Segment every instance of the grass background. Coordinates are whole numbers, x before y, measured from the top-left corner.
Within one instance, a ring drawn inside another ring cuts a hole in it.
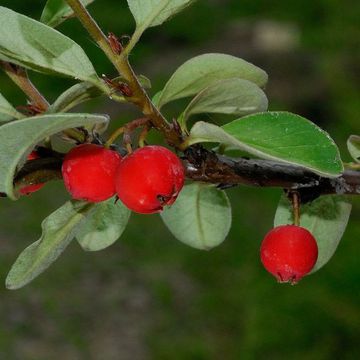
[[[358,255],[360,251],[359,200],[355,199],[351,222],[335,255],[328,265],[296,286],[280,286],[262,269],[258,254],[262,237],[272,225],[273,217],[281,191],[277,189],[258,189],[240,187],[228,191],[233,207],[233,226],[225,244],[209,252],[200,252],[177,242],[164,227],[157,215],[143,216],[133,214],[129,225],[121,239],[109,249],[96,253],[86,253],[74,242],[50,269],[27,287],[13,292],[0,287],[0,359],[176,359],[357,359],[360,355],[360,295]],[[345,144],[349,134],[359,134],[359,119],[360,29],[358,23],[360,5],[359,1],[307,0],[290,2],[257,0],[199,0],[196,4],[161,27],[149,30],[130,57],[137,71],[150,77],[153,84],[152,94],[159,90],[174,70],[188,58],[206,52],[224,52],[242,57],[265,69],[271,78],[267,90],[271,110],[286,110],[296,112],[310,119],[329,131],[341,149],[344,161],[350,161]],[[0,280],[4,283],[7,272],[21,250],[40,236],[40,221],[69,198],[61,183],[52,183],[34,195],[15,202],[0,200]],[[89,8],[104,29],[119,34],[131,34],[133,22],[125,1],[98,0]],[[76,20],[71,19],[58,28],[79,43],[93,61],[99,73],[114,75],[114,70]],[[131,107],[113,104],[109,101],[97,100],[78,110],[109,113],[116,124],[120,124],[139,115]],[[73,82],[68,80],[31,74],[32,79],[51,102]],[[46,1],[0,0],[2,5],[38,19]],[[0,73],[0,90],[15,105],[24,104],[25,98],[4,75]],[[185,104],[181,103],[167,108],[168,116],[175,116]],[[221,121],[221,117],[212,117],[213,122]]]

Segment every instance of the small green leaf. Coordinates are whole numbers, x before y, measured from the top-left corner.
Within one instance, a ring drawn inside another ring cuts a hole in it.
[[[347,142],[347,146],[350,153],[353,158],[356,162],[360,163],[360,136],[355,135],[351,135],[348,140]]]
[[[98,251],[106,248],[113,244],[117,240],[119,239],[125,229],[131,214],[130,210],[123,205],[120,201],[115,202],[114,198],[96,205],[86,220],[80,228],[76,236],[83,249],[87,251]]]
[[[343,171],[343,166],[337,146],[327,133],[311,122],[300,116],[285,112],[265,112],[244,117],[220,127],[204,122],[196,122],[192,129],[188,141],[189,145],[200,142],[218,142],[247,152],[260,158],[268,159],[301,166],[325,177],[338,177]]]
[[[139,74],[141,75],[136,75],[137,78],[142,87],[146,89],[150,89],[152,87],[151,80],[147,77],[145,75]],[[126,80],[123,76],[119,76],[112,79],[113,84],[114,83],[117,84],[122,82],[126,82]]]
[[[184,120],[188,119],[192,115],[202,113],[218,113],[240,115],[245,115],[267,110],[268,102],[266,95],[258,86],[251,82],[246,80],[236,78],[232,79],[222,80],[212,84],[200,92],[190,103],[184,111]]]
[[[160,107],[171,101],[196,94],[217,81],[233,78],[239,78],[253,82],[260,87],[264,87],[268,79],[266,72],[254,65],[244,60],[230,55],[213,53],[208,53],[192,58],[179,67],[168,81],[161,93],[158,103]]]
[[[136,22],[137,28],[142,30],[141,32],[145,31],[148,28],[160,25],[174,15],[181,11],[196,0],[153,0],[149,1],[137,0],[127,0],[130,9],[134,17]]]
[[[17,170],[21,168],[27,157],[36,144],[47,137],[53,135],[66,129],[84,126],[92,126],[108,123],[108,117],[103,115],[81,114],[72,113],[70,114],[60,114],[46,115],[23,119],[8,123],[0,127],[0,192],[6,193],[11,199],[16,200],[18,196],[14,193],[13,184],[13,179]]]
[[[74,15],[74,12],[66,2],[65,0],[48,0],[43,10],[40,20],[43,23],[51,27],[56,27],[64,21]],[[87,6],[96,0],[80,0],[84,6]]]
[[[161,214],[163,221],[174,236],[180,241],[197,249],[208,250],[222,243],[225,239],[231,227],[231,206],[229,201],[225,192],[213,186],[199,183],[194,183],[184,187],[180,193],[175,203],[170,207],[165,209]]]
[[[97,87],[90,83],[86,82],[83,82],[76,84],[68,89],[58,97],[54,103],[49,107],[48,112],[49,113],[66,112],[78,105],[84,102],[103,95],[103,92]]]
[[[344,196],[336,196],[331,195],[327,196],[323,196],[310,203],[301,206],[301,214],[300,225],[310,231],[316,239],[318,246],[318,259],[312,273],[318,270],[326,264],[334,254],[346,228],[351,212],[352,206],[348,199]],[[277,226],[292,223],[292,206],[288,199],[283,195],[281,199],[275,215],[274,226]]]
[[[152,85],[151,80],[147,77],[145,75],[139,74],[141,75],[137,75],[138,80],[144,89],[151,89]]]
[[[37,71],[52,74],[54,73],[67,76],[96,84],[101,82],[97,75],[93,66],[81,47],[72,40],[59,32],[39,22],[4,7],[0,7],[0,59]]]
[[[152,101],[155,106],[158,107],[159,107],[159,102],[162,95],[162,91],[157,92],[152,98]]]
[[[29,283],[51,265],[60,255],[70,243],[76,234],[77,230],[86,217],[93,205],[85,202],[69,201],[45,219],[42,224],[42,235],[40,239],[25,249],[16,260],[9,273],[6,280],[6,287],[9,289],[17,289]]]
[[[5,122],[10,121],[14,119],[19,119],[23,117],[25,117],[17,111],[2,95],[0,92],[0,122]]]

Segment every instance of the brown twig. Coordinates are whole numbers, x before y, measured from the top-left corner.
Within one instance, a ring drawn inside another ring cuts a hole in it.
[[[243,185],[259,187],[276,187],[298,192],[302,203],[306,203],[315,199],[322,195],[336,194],[341,195],[360,195],[360,171],[347,170],[338,178],[328,178],[320,176],[300,167],[273,161],[238,158],[236,159],[222,156],[206,150],[200,146],[191,146],[185,153],[183,161],[188,179],[215,184],[222,188]],[[44,154],[45,158],[27,162],[17,175],[15,179],[15,187],[21,181],[23,186],[30,179],[32,184],[44,182],[45,178],[49,180],[61,178],[61,171],[62,155],[54,152]],[[41,169],[45,172],[40,173]]]
[[[0,61],[0,65],[4,70],[5,72],[10,78],[26,95],[29,99],[33,107],[39,110],[39,112],[44,112],[48,109],[49,105],[47,101],[34,85],[32,83],[29,78],[25,69],[16,65],[4,61]]]

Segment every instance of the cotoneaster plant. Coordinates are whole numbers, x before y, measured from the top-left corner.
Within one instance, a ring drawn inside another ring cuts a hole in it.
[[[84,5],[92,1],[68,0],[63,2],[48,0],[39,21],[0,6],[0,66],[9,77],[28,97],[27,105],[16,108],[0,93],[0,196],[14,200],[38,190],[49,180],[62,180],[69,193],[70,200],[50,215],[42,222],[43,236],[20,254],[7,276],[6,285],[9,289],[17,289],[27,284],[49,267],[75,238],[85,250],[101,250],[113,244],[125,230],[131,210],[146,214],[159,212],[165,224],[177,239],[197,249],[208,250],[224,242],[231,225],[231,206],[225,191],[228,187],[242,185],[279,187],[285,190],[275,214],[275,227],[265,238],[261,248],[261,259],[266,269],[279,280],[294,283],[325,265],[334,253],[345,229],[351,212],[351,205],[347,196],[360,194],[360,136],[352,135],[348,141],[348,148],[355,162],[343,164],[337,145],[326,132],[307,119],[289,112],[269,111],[265,89],[268,77],[265,71],[242,59],[229,55],[217,53],[200,54],[181,65],[162,88],[151,97],[147,91],[150,85],[149,79],[137,75],[130,63],[130,56],[145,30],[161,24],[190,5],[193,0],[157,1],[127,0],[135,22],[135,31],[127,42],[122,34],[105,35]],[[91,61],[79,45],[54,28],[67,18],[77,18],[116,70],[116,76],[99,76]],[[120,106],[125,103],[131,104],[143,113],[142,117],[120,125],[109,136],[105,132],[110,121],[107,115],[72,112],[75,106],[99,96],[107,96]],[[75,83],[50,104],[30,80],[31,71],[72,78]],[[205,121],[197,121],[191,127],[188,120],[193,116],[208,113],[226,114],[234,119],[221,127]],[[166,118],[162,110],[167,104],[180,99],[189,99],[184,110]],[[167,147],[149,143],[148,131],[158,132]],[[243,151],[247,157],[233,158],[227,156],[227,149]]]

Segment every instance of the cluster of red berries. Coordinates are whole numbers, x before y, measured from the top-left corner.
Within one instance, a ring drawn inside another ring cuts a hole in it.
[[[282,225],[271,230],[265,237],[262,243],[260,251],[261,261],[268,272],[275,276],[279,282],[289,282],[293,284],[297,283],[300,279],[309,273],[315,265],[318,257],[318,248],[317,243],[313,235],[306,229],[302,227],[294,225]]]
[[[145,146],[124,157],[120,156],[117,152],[99,145],[91,144],[82,144],[69,151],[63,160],[62,171],[65,186],[74,199],[99,202],[109,199],[116,194],[123,203],[133,211],[145,214],[160,212],[165,205],[171,205],[176,199],[184,184],[184,169],[182,163],[176,155],[162,146]],[[308,230],[302,227],[294,225],[283,225],[272,229],[265,237],[262,243],[260,251],[261,260],[266,270],[276,277],[279,282],[289,282],[294,284],[311,271],[316,263],[318,255],[318,249],[316,240]],[[25,195],[39,190],[44,184],[28,185],[20,190],[21,194]],[[28,160],[33,160],[39,158],[38,152],[34,151],[29,155]]]
[[[74,199],[85,200],[91,202],[100,202],[108,199],[116,194],[123,204],[133,211],[145,214],[160,212],[165,205],[171,205],[176,199],[184,184],[184,168],[179,158],[169,150],[161,146],[145,146],[122,158],[117,152],[99,145],[91,144],[83,144],[74,148],[65,156],[62,167],[62,172],[65,186]]]

